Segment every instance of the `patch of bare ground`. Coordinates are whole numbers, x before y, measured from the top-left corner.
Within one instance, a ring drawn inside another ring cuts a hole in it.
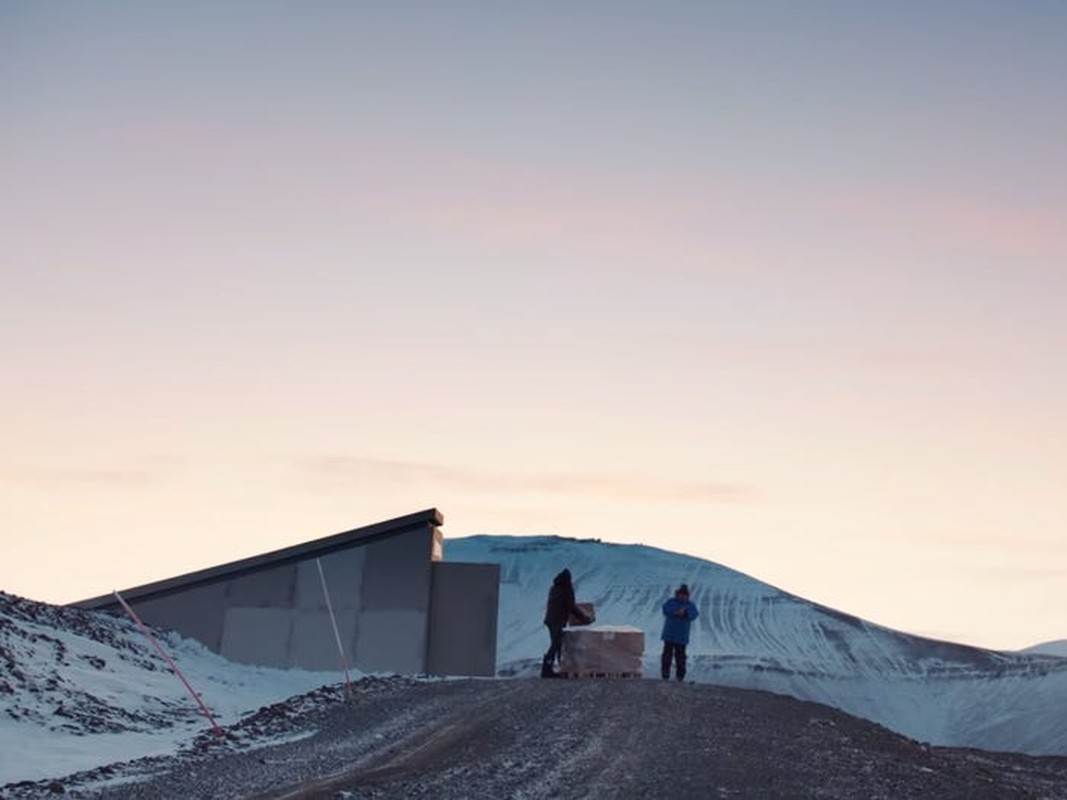
[[[419,683],[399,682],[348,701],[333,700],[291,719],[292,730],[315,730],[306,738],[253,751],[231,753],[223,748],[177,759],[150,781],[78,795],[123,800],[170,798],[255,798],[259,800],[306,800],[332,798],[515,798],[522,800],[549,798],[761,798],[842,798],[960,800],[1067,799],[1067,758],[1048,758],[929,747],[830,708],[777,695],[699,684],[679,684],[645,680],[455,680]]]

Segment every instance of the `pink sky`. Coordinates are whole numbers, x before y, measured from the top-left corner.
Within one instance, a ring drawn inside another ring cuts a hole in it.
[[[0,400],[0,588],[40,600],[71,601],[434,506],[446,513],[445,535],[546,533],[646,543],[715,560],[814,600],[908,631],[1007,649],[1067,637],[1066,485],[1067,213],[1065,9],[1041,2],[1018,10],[994,2],[934,10],[920,4],[554,4],[511,10],[474,4],[333,5],[113,3],[102,9],[15,1],[0,11],[0,237],[0,347],[6,374]]]

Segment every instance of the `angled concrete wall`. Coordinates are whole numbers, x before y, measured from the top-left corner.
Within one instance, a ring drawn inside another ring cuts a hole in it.
[[[438,561],[433,563],[433,575],[430,626],[429,671],[436,674],[450,675],[491,676],[495,674],[500,569],[498,564],[480,564]]]
[[[367,546],[360,599],[359,628],[355,651],[357,667],[365,671],[396,671],[406,673],[428,672],[427,651],[431,597],[431,559],[434,543],[425,536],[402,534]]]
[[[325,670],[338,669],[341,663],[316,560],[310,558],[274,569],[265,569],[228,580],[221,609],[222,631],[218,652],[232,661],[270,666]],[[339,633],[349,664],[364,669],[358,662],[358,639],[360,608],[360,594],[367,551],[377,545],[371,544],[318,556],[334,610]],[[176,595],[169,602],[182,606],[184,598]]]
[[[479,572],[478,608],[492,601],[492,640],[480,621],[476,639],[467,632],[431,636],[433,623],[452,631],[451,614],[467,611],[474,585],[446,578],[435,587],[434,578],[441,549],[440,514],[432,510],[299,546],[123,592],[124,597],[147,624],[169,628],[196,639],[232,661],[275,667],[338,670],[340,659],[319,573],[321,567],[348,663],[363,672],[490,674],[495,670],[496,591],[494,565],[466,565],[493,569]],[[107,596],[77,604],[86,608],[117,609],[115,598]],[[461,656],[450,655],[452,647],[464,649]],[[441,667],[460,669],[452,673]]]

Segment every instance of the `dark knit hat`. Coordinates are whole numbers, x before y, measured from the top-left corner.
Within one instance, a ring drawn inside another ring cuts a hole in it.
[[[683,594],[687,596],[689,595],[689,589],[686,583],[682,583],[674,594],[679,595]]]

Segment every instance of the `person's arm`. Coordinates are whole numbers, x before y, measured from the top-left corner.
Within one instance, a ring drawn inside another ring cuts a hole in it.
[[[573,587],[571,587],[567,593],[568,611],[568,616],[572,615],[583,621],[583,624],[587,624],[592,620],[589,616],[577,606]]]
[[[668,617],[685,618],[686,614],[686,605],[675,598],[671,598],[666,601],[663,608],[663,614]]]
[[[691,621],[696,619],[699,615],[699,612],[697,608],[692,602],[687,603],[686,614],[687,618]]]

